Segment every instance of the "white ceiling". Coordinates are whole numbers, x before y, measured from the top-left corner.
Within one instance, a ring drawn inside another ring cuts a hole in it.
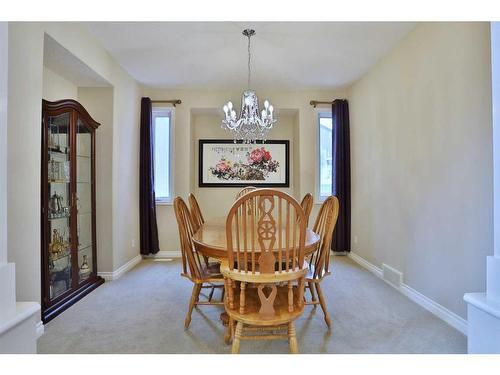
[[[247,40],[240,32],[247,27],[256,29],[256,34],[252,39],[252,87],[257,88],[261,87],[287,89],[328,89],[348,85],[363,75],[407,33],[414,27],[416,23],[364,22],[256,22],[250,23],[212,22],[93,22],[85,24],[88,29],[126,70],[132,76],[142,84],[154,87],[185,88],[209,88],[232,89],[246,86],[247,68]]]

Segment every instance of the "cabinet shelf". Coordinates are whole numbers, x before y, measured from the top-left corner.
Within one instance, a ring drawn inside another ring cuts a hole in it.
[[[50,262],[51,261],[56,261],[62,259],[71,255],[71,253],[70,251],[66,251],[61,254],[55,255],[49,255]]]
[[[66,152],[61,150],[59,147],[59,149],[54,147],[48,147],[48,150],[46,150],[50,153],[67,154],[69,154],[69,148],[65,147],[66,148]],[[56,125],[52,124],[53,127],[56,127],[54,126]]]
[[[54,150],[48,150],[49,155],[53,155],[57,156],[68,157],[69,155],[69,153],[67,152],[58,151]]]
[[[42,166],[41,176],[42,216],[41,224],[42,288],[42,320],[45,324],[105,281],[98,275],[94,204],[95,200],[95,142],[96,130],[99,125],[78,102],[71,100],[52,102],[42,100],[42,146],[41,150]],[[51,243],[55,245],[53,249],[64,248],[59,254],[50,254]],[[80,267],[86,262],[88,269],[83,278],[80,272]],[[60,145],[60,149],[49,147],[49,145]],[[60,215],[50,215],[59,209]],[[78,241],[83,242],[79,247]]]
[[[89,248],[91,248],[92,245],[91,244],[88,244],[81,246],[78,248],[78,252],[84,251],[85,250]]]
[[[69,219],[70,217],[69,213],[68,215],[56,217],[51,217],[49,214],[48,220],[51,221],[59,220],[64,219]]]

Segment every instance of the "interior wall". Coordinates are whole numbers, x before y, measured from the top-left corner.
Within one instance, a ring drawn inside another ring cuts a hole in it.
[[[40,259],[40,170],[41,156],[39,151],[41,146],[41,104],[43,81],[43,32],[39,25],[31,23],[9,23],[8,116],[7,136],[8,140],[7,155],[7,188],[8,202],[7,206],[8,260],[16,265],[16,300],[21,301],[31,301],[40,302],[40,282],[41,278]]]
[[[139,148],[140,138],[139,134],[140,126],[140,98],[137,83],[124,75],[114,84],[113,149],[113,269],[116,270],[135,257],[139,255]]]
[[[417,26],[392,52],[387,55],[362,78],[353,85],[349,93],[351,124],[352,206],[352,250],[378,267],[385,263],[403,272],[406,284],[464,318],[466,317],[466,306],[462,299],[464,292],[485,290],[485,256],[492,254],[493,238],[492,181],[492,145],[490,39],[489,23],[425,23]]]
[[[43,69],[43,82],[42,95],[43,99],[50,101],[55,101],[65,99],[71,99],[78,100],[78,87],[72,82],[64,78],[55,72],[44,66]]]
[[[206,134],[220,134],[220,122],[223,118],[222,105],[230,100],[239,107],[242,91],[238,89],[233,91],[219,90],[171,90],[147,88],[142,87],[141,96],[147,96],[154,100],[181,99],[183,103],[175,107],[173,156],[174,172],[174,194],[186,199],[190,192],[196,192],[202,199],[200,203],[202,209],[212,214],[213,204],[220,195],[230,196],[233,201],[237,188],[198,188],[197,154],[196,131],[205,131],[200,128],[206,126]],[[288,117],[284,117],[287,128],[294,122],[293,141],[292,147],[294,151],[291,155],[293,166],[292,176],[293,192],[298,199],[310,191],[316,198],[317,182],[316,166],[317,160],[317,111],[308,103],[313,99],[325,101],[346,97],[346,90],[316,91],[284,91],[256,89],[260,100],[269,99],[278,111],[291,111],[295,114],[293,120]],[[160,251],[179,251],[178,232],[172,205],[157,205],[157,218],[160,241]],[[208,119],[212,125],[203,125],[198,113],[205,111],[218,111],[218,122],[215,115]],[[278,138],[273,132],[278,131],[281,123],[279,118],[276,127],[271,132],[269,138]],[[314,218],[319,206],[315,204],[312,214]],[[227,134],[221,138],[233,139]],[[226,211],[217,216],[225,215]]]
[[[139,98],[136,82],[123,70],[88,32],[76,23],[31,23],[17,22],[9,23],[8,118],[8,143],[7,172],[9,177],[7,185],[8,203],[7,211],[8,225],[8,261],[16,263],[16,287],[17,299],[21,301],[40,301],[40,193],[36,187],[40,186],[40,153],[41,135],[40,123],[41,115],[41,99],[43,95],[43,53],[44,33],[48,34],[80,60],[114,87],[112,106],[113,116],[112,123],[114,136],[112,151],[112,196],[113,206],[112,223],[113,271],[139,254],[138,248],[131,245],[130,237],[138,237],[138,183],[130,183],[138,180],[138,108]]]
[[[78,90],[78,100],[86,109],[93,118],[101,124],[96,132],[96,227],[97,257],[97,263],[99,272],[113,272],[113,204],[113,183],[112,179],[113,157],[113,88],[104,88],[80,87]]]
[[[8,80],[8,24],[5,22],[0,22],[0,264],[7,262],[7,122]]]

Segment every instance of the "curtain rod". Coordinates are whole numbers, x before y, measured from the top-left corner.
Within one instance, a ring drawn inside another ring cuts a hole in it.
[[[323,101],[312,100],[310,101],[310,105],[312,105],[315,109],[317,105],[322,104],[331,104],[329,105],[333,104],[334,100],[332,101]],[[345,100],[344,98],[343,100]]]
[[[176,105],[176,104],[180,104],[183,102],[179,99],[175,99],[173,100],[151,100],[151,103],[168,103],[173,104],[174,108]]]

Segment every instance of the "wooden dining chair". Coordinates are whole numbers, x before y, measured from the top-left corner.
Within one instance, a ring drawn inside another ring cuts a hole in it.
[[[309,219],[310,215],[313,205],[313,198],[312,194],[308,193],[303,197],[303,198],[301,202],[301,206],[304,211],[306,219],[306,226],[310,225],[309,224]]]
[[[230,318],[225,340],[232,338],[232,353],[239,353],[240,340],[271,339],[288,339],[290,350],[293,354],[298,352],[296,333],[294,322],[303,312],[304,304],[304,288],[307,265],[304,260],[304,250],[306,230],[304,213],[299,203],[292,197],[285,193],[270,189],[258,189],[243,195],[232,206],[227,217],[226,225],[227,260],[222,263],[221,268],[225,281],[225,309]],[[247,203],[253,200],[251,206],[257,205],[256,215],[247,213]]]
[[[185,202],[180,197],[176,197],[174,201],[174,209],[178,226],[181,247],[182,261],[182,271],[181,276],[188,278],[194,284],[187,314],[184,322],[185,330],[189,327],[191,320],[191,315],[194,307],[200,305],[223,305],[222,301],[212,301],[213,293],[215,288],[223,288],[224,285],[219,263],[211,263],[201,262],[200,255],[196,250],[192,238],[195,226],[192,220],[192,217]],[[210,288],[211,292],[206,301],[199,300],[200,293],[202,288]]]
[[[315,251],[308,260],[308,273],[306,279],[308,289],[309,288],[312,298],[311,302],[305,302],[307,304],[317,305],[319,302],[324,314],[324,320],[329,328],[332,324],[327,309],[323,293],[320,284],[324,277],[330,275],[329,268],[330,251],[333,234],[334,229],[337,221],[339,209],[339,200],[334,196],[329,196],[323,203],[319,211],[313,227],[313,231],[320,236],[320,240]],[[316,300],[315,290],[318,296]]]
[[[190,212],[194,226],[195,226],[195,232],[199,229],[204,222],[205,221],[202,214],[200,207],[197,200],[195,196],[191,193],[188,197],[188,200],[190,208]]]

